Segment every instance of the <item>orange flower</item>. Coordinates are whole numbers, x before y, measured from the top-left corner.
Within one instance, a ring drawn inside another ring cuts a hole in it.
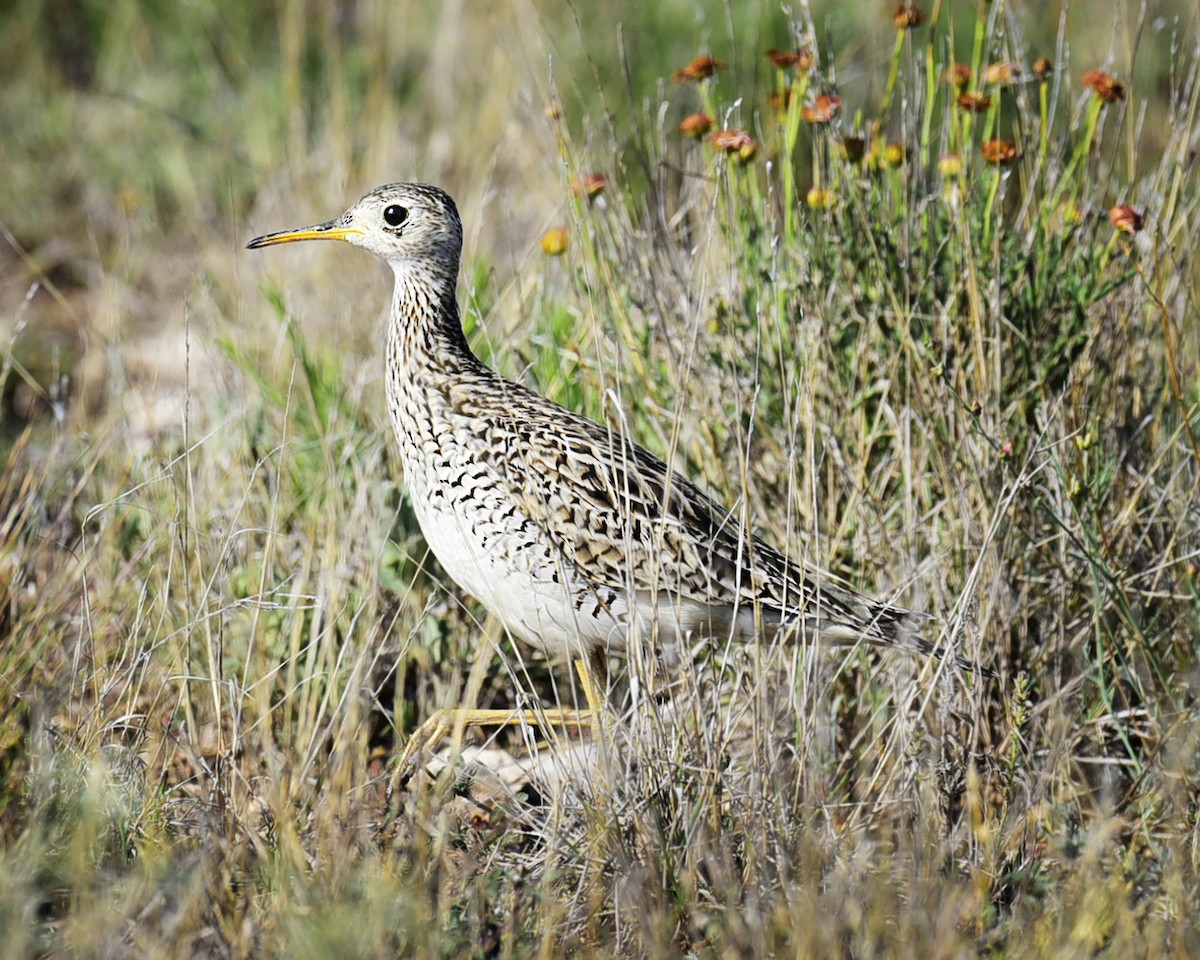
[[[776,69],[783,70],[793,67],[799,72],[807,72],[813,66],[813,54],[806,48],[800,47],[793,51],[785,51],[773,48],[766,51],[765,56]]]
[[[902,4],[895,8],[892,17],[893,22],[898,30],[912,29],[925,21],[926,15],[918,8],[909,4]]]
[[[717,150],[730,154],[736,154],[742,162],[746,162],[753,158],[757,152],[758,146],[755,140],[744,131],[726,129],[713,132],[708,138],[709,143]]]
[[[947,68],[944,75],[946,82],[959,89],[964,89],[970,85],[973,76],[970,67],[962,63],[956,63],[952,66]]]
[[[725,63],[708,55],[703,55],[695,58],[684,68],[672,74],[671,80],[677,83],[687,81],[697,82],[708,79],[721,69],[725,68]]]
[[[1143,215],[1130,206],[1122,204],[1111,208],[1109,215],[1110,220],[1118,231],[1134,236],[1144,228],[1145,222]]]
[[[1125,85],[1110,74],[1097,70],[1093,70],[1085,73],[1082,78],[1082,83],[1093,91],[1094,95],[1103,103],[1109,104],[1124,100],[1126,93]]]
[[[568,232],[562,228],[556,228],[548,231],[542,236],[540,243],[542,251],[548,256],[560,256],[566,251],[568,244]]]
[[[710,131],[715,124],[714,118],[706,113],[701,112],[688,115],[680,122],[679,131],[686,136],[698,139]]]
[[[811,104],[806,104],[802,110],[802,116],[805,121],[814,124],[821,124],[830,122],[839,111],[842,103],[841,98],[835,95],[830,94],[817,96]]]
[[[1008,140],[994,139],[981,143],[981,150],[984,160],[989,163],[997,165],[1007,165],[1015,161],[1020,155],[1019,151],[1014,142]]]
[[[961,92],[956,99],[956,103],[959,108],[969,113],[978,114],[986,112],[991,106],[993,101],[991,97],[981,94],[966,92]]]
[[[1049,58],[1043,56],[1036,59],[1032,67],[1033,72],[1040,80],[1045,78],[1053,71],[1053,65]]]
[[[1008,85],[1019,79],[1023,72],[1022,66],[1018,63],[1011,61],[993,63],[987,66],[983,73],[983,80],[986,85]]]
[[[608,185],[608,181],[602,174],[594,172],[578,174],[573,180],[570,186],[571,193],[576,196],[583,196],[590,200],[596,197],[605,191]]]

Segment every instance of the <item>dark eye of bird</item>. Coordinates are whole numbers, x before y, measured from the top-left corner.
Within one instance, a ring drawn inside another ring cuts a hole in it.
[[[407,209],[401,206],[393,204],[388,206],[384,211],[383,215],[386,223],[391,226],[399,226],[407,219],[409,213]]]

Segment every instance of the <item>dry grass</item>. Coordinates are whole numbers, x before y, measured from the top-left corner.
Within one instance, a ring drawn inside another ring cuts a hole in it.
[[[1195,13],[1181,15],[1178,44],[1137,10],[1105,62],[1071,18],[1059,40],[999,9],[897,34],[886,17],[830,50],[825,24],[716,15],[696,38],[697,4],[667,7],[618,33],[595,12],[440,5],[402,17],[390,5],[247,7],[232,20],[193,4],[180,31],[119,2],[96,20],[93,46],[70,47],[51,13],[34,8],[0,33],[0,54],[24,49],[20,84],[0,96],[5,145],[2,393],[6,463],[0,486],[0,930],[9,956],[1188,956],[1196,954],[1200,579],[1200,368],[1197,176],[1190,155],[1200,132]],[[941,639],[997,676],[865,649],[697,649],[672,671],[640,651],[618,673],[614,743],[538,753],[581,762],[564,787],[503,767],[528,753],[528,730],[465,736],[503,749],[417,780],[386,809],[386,764],[419,720],[441,705],[571,701],[570,672],[514,643],[427,556],[391,450],[376,346],[388,277],[368,257],[318,247],[265,259],[239,250],[251,234],[327,218],[376,181],[421,177],[448,185],[467,219],[466,322],[488,361],[575,409],[614,421],[737,507],[770,540],[871,592],[935,614]],[[1026,73],[970,116],[941,77],[952,45],[970,67],[1017,60]],[[701,109],[756,140],[749,162],[678,134],[679,120]],[[760,55],[801,38],[819,54],[811,74],[777,73]],[[669,75],[708,48],[731,65],[701,85],[671,85]],[[806,123],[801,109],[836,80],[843,107],[831,124]],[[1127,83],[1126,99],[1105,105],[1082,81],[1100,67]],[[1007,167],[987,163],[982,143],[1012,139],[1020,155]],[[1124,203],[1146,218],[1136,235],[1117,230],[1108,210]],[[590,202],[568,186],[594,170],[608,187]],[[544,257],[540,237],[565,227],[566,253]],[[767,99],[789,85],[796,93],[782,114]],[[1057,61],[1043,80],[1030,72],[1041,53]]]

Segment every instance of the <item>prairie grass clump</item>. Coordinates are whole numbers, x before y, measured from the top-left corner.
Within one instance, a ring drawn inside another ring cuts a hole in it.
[[[193,3],[180,30],[117,2],[91,42],[71,47],[56,24],[33,17],[0,28],[0,48],[23,60],[0,96],[6,166],[0,372],[0,923],[8,955],[550,956],[1186,956],[1196,953],[1200,588],[1200,348],[1196,144],[1200,78],[1190,7],[1120,24],[1137,43],[1095,49],[1084,21],[1045,25],[991,3],[963,12],[903,5],[850,25],[765,14],[752,25],[691,1],[647,6],[618,30],[585,4],[571,24],[512,5],[516,26],[422,9],[400,28],[390,5],[365,3],[335,14],[249,3],[230,19]],[[699,647],[664,664],[645,643],[614,666],[612,742],[596,746],[568,730],[550,751],[528,729],[460,731],[437,762],[387,804],[389,763],[422,719],[441,706],[575,705],[573,675],[511,639],[427,557],[384,419],[375,320],[387,282],[349,253],[250,266],[234,251],[254,229],[338,209],[363,186],[420,175],[458,195],[469,230],[461,301],[468,334],[481,357],[569,407],[618,426],[706,487],[768,540],[863,591],[932,614],[928,639],[981,668],[867,648]],[[527,53],[539,35],[553,60]]]

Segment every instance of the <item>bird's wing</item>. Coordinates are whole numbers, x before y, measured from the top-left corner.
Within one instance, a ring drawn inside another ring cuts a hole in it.
[[[923,643],[908,640],[916,614],[860,596],[827,575],[814,576],[745,529],[736,517],[661,460],[617,432],[519,388],[508,395],[510,406],[492,413],[496,442],[509,448],[504,458],[512,493],[530,519],[541,525],[565,561],[598,587],[650,593],[671,601],[681,599],[707,607],[757,609],[766,621],[778,625],[797,623],[835,638],[924,647]]]

